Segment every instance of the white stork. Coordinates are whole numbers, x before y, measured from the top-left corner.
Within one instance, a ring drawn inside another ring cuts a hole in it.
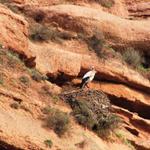
[[[92,66],[90,70],[91,71],[89,71],[83,76],[81,85],[80,86],[81,88],[85,88],[83,87],[87,86],[87,84],[93,80],[96,73],[96,69],[95,71],[94,66]]]

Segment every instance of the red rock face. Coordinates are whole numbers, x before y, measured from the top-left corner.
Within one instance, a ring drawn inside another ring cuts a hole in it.
[[[12,80],[11,75],[16,80],[9,84],[11,85],[15,83],[14,87],[4,86],[0,86],[0,97],[2,94],[2,99],[0,99],[0,146],[3,141],[20,148],[27,149],[46,149],[43,141],[52,138],[54,145],[54,149],[66,149],[67,146],[76,149],[75,145],[83,140],[82,133],[86,135],[90,140],[84,149],[91,150],[93,145],[99,145],[96,150],[103,149],[101,150],[112,148],[111,150],[118,150],[123,149],[128,150],[127,146],[117,144],[117,147],[110,143],[105,144],[101,139],[89,131],[84,130],[74,122],[71,129],[71,139],[69,135],[64,138],[60,138],[52,131],[43,128],[41,121],[38,120],[43,107],[50,106],[58,108],[66,112],[73,111],[60,100],[56,104],[51,101],[57,101],[58,97],[55,96],[65,89],[59,87],[57,81],[65,83],[69,81],[67,89],[70,90],[74,87],[71,82],[72,78],[81,78],[85,72],[89,70],[90,66],[95,66],[97,72],[95,78],[96,82],[90,84],[90,88],[103,91],[111,100],[113,107],[113,111],[119,115],[124,119],[123,129],[130,134],[129,138],[137,148],[149,149],[150,120],[150,81],[137,72],[120,60],[109,58],[105,60],[98,58],[94,52],[89,50],[87,45],[81,40],[76,40],[77,34],[84,32],[92,35],[93,27],[104,33],[107,42],[116,49],[122,50],[127,47],[132,46],[145,52],[149,52],[150,42],[150,20],[128,20],[131,19],[136,19],[136,15],[142,16],[149,14],[149,3],[145,3],[133,0],[134,1],[117,0],[114,6],[110,9],[104,8],[97,3],[86,0],[82,0],[74,1],[74,5],[66,3],[61,4],[59,0],[51,1],[53,0],[13,0],[18,6],[23,9],[24,16],[16,14],[3,5],[0,5],[0,41],[4,46],[24,55],[26,65],[30,67],[36,67],[43,75],[48,75],[49,81],[42,81],[38,83],[32,80],[29,74],[26,73],[32,86],[27,87],[18,81],[18,77],[25,74],[22,70],[18,73],[13,72],[11,67],[8,71],[4,66],[4,73],[8,82]],[[73,38],[63,41],[63,43],[56,43],[50,40],[45,42],[36,42],[28,40],[28,23],[32,25],[32,21],[27,22],[26,20],[33,19],[38,11],[44,12],[44,18],[40,23],[49,25],[53,24],[60,31],[72,32]],[[9,105],[17,99],[21,99],[22,103],[26,103],[29,109],[20,110],[23,108],[14,111]],[[58,85],[51,84],[50,81]],[[131,18],[131,12],[134,12]],[[135,5],[131,5],[133,1]],[[77,85],[74,81],[73,85]]]
[[[6,47],[16,51],[21,54],[25,53],[25,54],[29,56],[31,55],[28,50],[28,37],[27,39],[28,33],[28,25],[24,18],[21,16],[17,15],[11,11],[6,7],[5,7],[2,5],[0,5],[0,29],[1,27],[0,34],[0,43]]]
[[[11,0],[11,2],[19,4],[25,4],[26,0]]]

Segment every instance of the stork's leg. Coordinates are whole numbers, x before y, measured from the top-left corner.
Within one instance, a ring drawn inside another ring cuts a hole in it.
[[[83,88],[87,87],[87,82],[86,82],[82,85],[82,89],[85,89]]]
[[[86,83],[83,83],[81,87],[82,90],[86,85]]]

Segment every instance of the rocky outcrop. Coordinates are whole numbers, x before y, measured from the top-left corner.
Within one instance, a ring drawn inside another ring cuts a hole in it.
[[[131,112],[139,114],[139,116],[144,117],[142,118],[150,119],[149,112],[150,114],[150,104],[149,99],[150,101],[150,95],[145,93],[138,90],[133,89],[126,86],[120,84],[116,84],[110,83],[100,82],[102,83],[95,83],[91,84],[91,88],[98,89],[96,90],[101,90],[108,95],[111,100],[111,101],[113,104],[126,109],[130,111]]]
[[[35,7],[33,10],[33,6],[29,7],[26,8],[25,11],[28,15],[33,16],[40,10],[41,11],[45,14],[45,18],[44,18],[43,22],[48,23],[54,22],[58,24],[58,26],[62,27],[68,30],[72,30],[76,32],[90,31],[91,29],[96,28],[104,33],[106,39],[113,47],[120,48],[125,48],[131,46],[143,50],[148,51],[148,50],[150,46],[150,30],[149,25],[150,21],[137,21],[127,20],[102,11],[94,9],[81,6],[69,5],[55,5],[57,6],[40,7]]]
[[[96,77],[98,80],[102,80],[113,81],[120,83],[123,83],[127,85],[141,89],[145,91],[149,92],[150,87],[150,83],[148,79],[145,78],[137,72],[131,69],[124,64],[123,64],[119,61],[114,60],[112,59],[105,61],[100,61],[95,57],[97,56],[91,56],[87,54],[81,54],[73,52],[67,51],[63,48],[59,48],[52,44],[51,46],[42,45],[38,46],[33,44],[34,43],[30,43],[30,50],[35,54],[36,58],[36,67],[42,72],[50,77],[54,78],[55,77],[60,76],[59,80],[64,80],[65,76],[68,78],[69,77],[74,77],[81,76],[87,71],[88,71],[90,66],[94,65],[97,71]]]
[[[138,19],[138,18],[142,19],[146,19],[150,18],[150,2],[140,2],[138,3],[133,5],[129,5],[128,8],[130,15],[133,19]]]
[[[32,55],[28,50],[28,37],[27,39],[28,33],[28,24],[24,18],[23,17],[16,14],[11,11],[6,7],[5,6],[0,4],[0,30],[0,44],[4,45],[5,47],[18,52],[19,53],[25,55],[29,57]]]
[[[26,0],[11,0],[11,2],[19,4],[25,4]],[[9,1],[9,3],[10,3],[10,2]]]

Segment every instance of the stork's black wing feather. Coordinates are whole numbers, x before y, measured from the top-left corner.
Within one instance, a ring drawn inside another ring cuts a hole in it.
[[[80,88],[83,88],[85,86],[86,82],[90,77],[85,77],[87,78],[83,78],[81,83]]]

